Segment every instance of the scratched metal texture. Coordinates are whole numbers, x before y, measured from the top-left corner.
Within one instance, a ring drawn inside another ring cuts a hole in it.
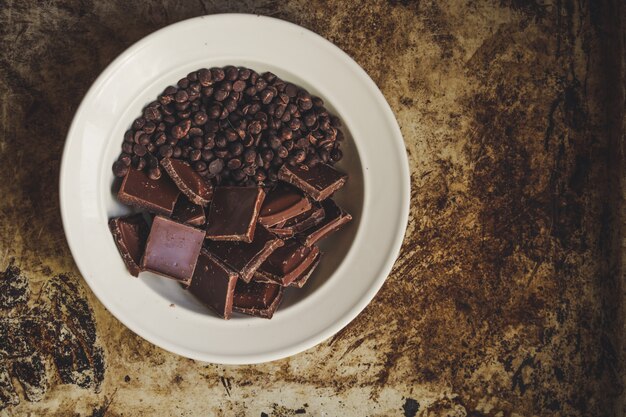
[[[0,415],[95,416],[501,416],[622,416],[623,369],[622,180],[624,109],[624,6],[619,0],[539,1],[508,0],[355,2],[338,0],[254,1],[72,1],[0,0],[0,271],[0,324]],[[65,134],[83,94],[106,65],[129,45],[157,29],[189,17],[220,12],[249,12],[274,16],[303,25],[337,44],[363,66],[385,94],[401,126],[411,167],[412,191],[410,221],[401,255],[381,292],[357,319],[333,338],[293,358],[256,366],[221,366],[188,360],[166,352],[135,336],[107,312],[82,281],[66,245],[58,209],[57,178]]]

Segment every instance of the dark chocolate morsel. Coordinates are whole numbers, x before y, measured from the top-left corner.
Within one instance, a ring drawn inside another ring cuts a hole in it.
[[[134,169],[130,169],[124,178],[118,194],[118,200],[123,203],[129,205],[144,209],[154,213],[163,214],[168,216],[172,214],[173,209],[180,192],[174,183],[166,176],[162,176],[157,179],[152,179],[142,171]]]
[[[297,187],[317,201],[325,200],[344,185],[347,179],[347,175],[339,172],[329,165],[325,164],[320,164],[310,167],[306,165],[300,165],[290,166],[286,164],[281,167],[278,173],[278,178]]]
[[[192,277],[205,235],[204,231],[169,219],[161,216],[156,216],[153,221],[141,265],[143,270],[150,271],[163,276],[177,280],[188,285]]]
[[[137,277],[141,270],[140,264],[144,251],[149,231],[149,227],[142,214],[137,214],[110,219],[109,223],[109,227],[114,238],[115,243],[130,274]]]
[[[214,193],[207,221],[207,238],[213,240],[236,241],[251,242],[254,234],[261,206],[265,197],[265,193],[262,188],[254,187],[216,187]]]
[[[191,281],[187,289],[200,301],[212,309],[219,315],[225,319],[229,319],[233,308],[233,298],[238,277],[237,273],[231,269],[214,256],[205,250],[202,250],[199,256],[197,264]]]

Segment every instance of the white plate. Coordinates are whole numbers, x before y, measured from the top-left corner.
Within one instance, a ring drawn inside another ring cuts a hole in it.
[[[191,19],[164,28],[139,41],[110,64],[94,83],[76,113],[65,144],[60,180],[61,211],[67,239],[77,265],[93,292],[111,313],[134,332],[158,346],[189,358],[225,364],[251,364],[283,358],[310,348],[334,334],[356,317],[379,290],[397,257],[407,224],[410,190],[408,165],[401,134],[391,110],[375,84],[353,60],[331,43],[304,28],[276,19],[252,15],[224,14]],[[349,184],[337,194],[337,202],[354,216],[354,221],[324,244],[325,255],[318,270],[303,290],[292,290],[272,320],[239,316],[227,321],[217,318],[171,280],[146,273],[135,279],[127,272],[108,230],[107,219],[128,210],[115,200],[111,187],[113,180],[111,166],[118,154],[124,132],[146,103],[152,101],[165,88],[195,69],[229,64],[247,66],[260,72],[270,70],[284,79],[297,83],[325,100],[328,108],[342,119],[347,137],[340,169],[350,174]]]

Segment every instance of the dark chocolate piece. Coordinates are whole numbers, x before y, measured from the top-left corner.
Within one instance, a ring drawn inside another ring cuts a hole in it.
[[[322,207],[324,208],[325,214],[324,220],[314,228],[308,230],[298,235],[299,240],[306,246],[310,246],[338,230],[352,219],[351,215],[345,212],[339,207],[330,198],[322,202]]]
[[[125,204],[141,208],[159,214],[170,216],[180,192],[179,190],[169,177],[163,176],[156,180],[150,179],[142,170],[130,169],[124,178],[120,189],[118,193],[118,200]]]
[[[323,207],[317,202],[313,204],[310,210],[284,222],[275,226],[274,228],[270,229],[273,233],[282,238],[292,237],[297,234],[305,231],[320,224],[324,219],[325,215]]]
[[[149,226],[141,213],[123,217],[115,218],[109,220],[109,227],[114,238],[115,243],[130,274],[137,277],[141,270],[140,264],[144,251],[149,232]]]
[[[208,241],[206,248],[217,257],[240,274],[240,278],[249,283],[258,268],[271,254],[276,249],[284,245],[283,241],[272,234],[260,224],[256,229],[252,243],[220,241]]]
[[[325,164],[318,164],[312,167],[305,165],[290,166],[285,163],[278,172],[278,178],[297,187],[317,201],[323,201],[329,197],[346,183],[347,175],[335,170],[332,166]]]
[[[271,227],[275,225],[295,217],[304,212],[308,211],[311,207],[311,203],[309,199],[303,195],[301,191],[294,187],[285,183],[279,183],[275,188],[268,193],[262,205],[258,221],[263,225],[267,227]]]
[[[166,172],[180,190],[192,203],[203,206],[207,206],[211,200],[213,192],[213,188],[211,183],[207,181],[194,170],[188,163],[181,160],[166,158],[161,159],[161,165]]]
[[[263,318],[271,319],[274,313],[282,300],[283,292],[281,285],[255,282],[246,283],[240,280],[237,283],[233,300],[233,311]]]
[[[173,210],[172,217],[174,220],[194,226],[203,226],[206,222],[205,212],[203,207],[193,203],[185,196],[181,194]]]
[[[192,277],[205,235],[204,231],[169,219],[161,216],[156,216],[153,221],[141,265],[144,270],[153,272],[179,281],[187,285]]]
[[[252,187],[217,187],[214,191],[213,198],[207,220],[207,233],[206,238],[214,240],[251,242],[254,235],[261,206],[265,197],[265,193],[262,188]]]
[[[320,252],[317,256],[313,263],[308,267],[308,269],[303,272],[301,276],[292,281],[288,286],[291,287],[302,288],[306,283],[311,276],[314,271],[320,263],[322,253]]]
[[[233,298],[238,277],[237,273],[223,263],[209,252],[203,249],[200,254],[198,260],[192,279],[189,285],[188,290],[200,301],[212,309],[219,315],[225,319],[230,319],[233,306]]]
[[[260,267],[256,272],[254,276],[254,281],[276,283],[284,286],[288,285],[303,274],[318,257],[319,253],[319,249],[315,246],[308,247],[301,244],[295,240],[286,241],[284,246],[276,249]]]

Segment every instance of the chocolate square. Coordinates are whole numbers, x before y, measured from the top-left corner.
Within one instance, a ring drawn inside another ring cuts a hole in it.
[[[169,177],[163,175],[157,180],[150,179],[142,170],[130,169],[125,176],[118,194],[118,200],[125,204],[141,208],[154,213],[170,216],[180,192],[179,190]]]
[[[233,311],[263,318],[271,319],[274,313],[282,300],[283,294],[283,289],[280,285],[255,282],[246,283],[240,280],[237,283],[233,300]]]
[[[114,239],[115,243],[130,274],[137,277],[141,270],[140,264],[144,251],[150,228],[148,224],[141,213],[123,217],[115,218],[109,220],[109,227]]]
[[[290,166],[286,163],[281,167],[278,173],[278,178],[295,186],[303,191],[310,196],[316,201],[321,201],[326,199],[343,186],[347,180],[347,175],[336,170],[330,165],[321,163],[311,167],[304,165]]]
[[[315,202],[309,210],[270,229],[271,232],[282,238],[288,238],[305,231],[320,224],[324,219],[325,215],[323,207],[319,203]]]
[[[320,262],[322,253],[320,252],[317,256],[313,263],[298,277],[291,282],[288,286],[289,287],[302,288],[307,282]]]
[[[284,241],[267,231],[261,224],[256,229],[252,243],[240,242],[216,241],[207,241],[206,248],[213,254],[227,265],[239,273],[241,279],[249,283],[258,268],[271,254],[276,249],[284,245]]]
[[[297,216],[304,212],[308,211],[311,207],[311,202],[300,190],[286,183],[279,183],[269,192],[268,192],[261,208],[258,221],[261,224],[267,227],[273,226]]]
[[[298,235],[298,239],[306,246],[310,246],[322,239],[337,231],[352,219],[351,215],[345,212],[339,207],[330,198],[322,202],[325,214],[324,220],[315,227],[308,230]]]
[[[156,216],[153,221],[142,262],[141,267],[145,270],[177,280],[187,285],[192,277],[205,235],[204,231],[182,224],[161,216]]]
[[[265,193],[262,188],[254,187],[216,187],[207,220],[207,233],[206,238],[214,240],[251,242],[254,234],[261,206],[265,197]]]
[[[189,285],[188,290],[200,301],[209,307],[219,315],[225,319],[230,319],[233,306],[233,298],[238,277],[237,273],[231,269],[207,251],[203,249],[200,254],[198,260],[192,279]]]
[[[276,283],[281,285],[286,286],[299,277],[315,262],[319,254],[319,249],[315,246],[306,247],[295,240],[285,241],[285,245],[275,250],[259,268],[256,272],[254,276],[255,281]]]
[[[168,158],[163,158],[160,163],[162,167],[179,189],[189,200],[195,204],[203,206],[207,206],[211,199],[213,192],[213,188],[212,184],[197,173],[187,162],[180,160]]]
[[[186,196],[181,194],[178,199],[173,211],[172,216],[174,220],[194,226],[203,226],[206,222],[205,212],[202,206],[192,203]]]

